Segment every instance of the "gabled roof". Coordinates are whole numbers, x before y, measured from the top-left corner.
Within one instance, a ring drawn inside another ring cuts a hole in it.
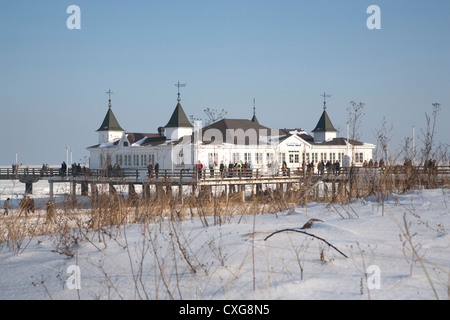
[[[126,133],[126,136],[130,144],[132,145],[139,142],[139,144],[144,143],[147,139],[148,138],[156,138],[160,137],[160,134],[158,133]]]
[[[87,148],[90,149],[119,146],[120,142],[125,140],[129,142],[130,146],[146,146],[150,145],[155,146],[162,144],[166,142],[166,137],[162,136],[158,133],[125,133],[122,137],[113,141],[107,143],[94,145]]]
[[[166,128],[177,128],[181,127],[188,128],[192,128],[193,126],[188,119],[180,103],[179,101],[169,121],[165,127]]]
[[[157,146],[163,144],[167,141],[166,137],[156,136],[154,137],[149,137],[145,138],[141,144],[140,142],[140,146]]]
[[[243,143],[246,145],[250,145],[254,143],[259,143],[261,136],[264,140],[272,133],[272,129],[266,127],[247,119],[222,119],[212,124],[202,128],[202,135],[200,139],[204,145],[215,143],[227,143],[236,144]],[[194,143],[196,133],[192,133],[191,137],[184,137],[172,142],[175,145],[182,143]],[[220,138],[215,135],[216,132],[210,131],[210,129],[219,131],[221,134],[222,141],[216,139]],[[237,137],[241,133],[235,130],[242,130],[244,134],[243,137]],[[251,134],[252,132],[247,130],[254,130],[255,136]],[[256,141],[251,141],[252,137],[256,137]],[[244,135],[249,134],[249,136]],[[239,139],[244,138],[244,140]]]
[[[314,142],[311,144],[316,145],[336,146],[347,146],[347,140],[349,144],[352,145],[356,146],[360,146],[364,145],[364,143],[360,141],[349,139],[344,138],[340,137],[342,138],[334,138],[328,141],[320,142]]]
[[[204,133],[209,129],[216,129],[220,131],[225,137],[228,130],[236,130],[241,129],[244,131],[251,129],[256,130],[259,134],[261,130],[271,130],[271,129],[260,124],[247,119],[223,119],[201,129]],[[269,134],[269,131],[266,132]]]
[[[327,110],[324,110],[315,128],[312,132],[337,132],[339,131],[335,129],[326,111]]]
[[[251,138],[254,136],[250,133],[254,132],[256,137],[256,141],[249,142],[249,137],[244,137],[246,145],[253,143],[259,143],[260,136],[267,136],[271,134],[272,129],[269,128],[247,119],[222,119],[212,124],[202,128],[203,137],[202,142],[207,143],[211,141],[205,141],[205,133],[210,129],[218,130],[222,134],[223,142],[228,143],[237,144],[238,137],[232,136],[235,133],[239,133],[240,132],[235,130],[241,130],[245,133],[250,134]],[[233,141],[230,139],[233,138]]]
[[[292,137],[297,137],[309,144],[312,144],[313,140],[313,139],[310,135],[301,133],[302,134],[296,133],[298,134],[288,133],[287,134],[279,137],[278,140],[280,143]]]
[[[205,131],[211,128],[217,129],[224,133],[226,132],[225,130],[229,129],[234,130],[241,129],[245,131],[249,129],[262,130],[260,129],[270,130],[270,128],[264,126],[259,124],[258,122],[254,122],[250,120],[246,119],[223,119],[214,123],[203,128],[202,130]]]
[[[124,131],[119,124],[110,106],[102,124],[98,130],[96,131]]]
[[[305,131],[301,129],[288,129],[284,128],[286,129],[280,129],[280,133],[285,135],[285,137],[289,137],[291,135],[296,135],[305,141],[309,143],[314,141],[314,138]]]

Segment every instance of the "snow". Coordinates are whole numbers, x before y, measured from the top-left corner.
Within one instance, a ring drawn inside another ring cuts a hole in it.
[[[416,190],[390,196],[383,205],[374,197],[353,201],[349,204],[311,203],[304,207],[297,206],[292,212],[283,211],[272,214],[248,211],[252,204],[242,205],[242,213],[222,220],[222,225],[214,225],[214,217],[208,217],[208,226],[199,218],[184,217],[181,221],[174,222],[166,218],[151,222],[130,224],[126,226],[106,228],[102,234],[82,230],[84,238],[74,247],[72,257],[56,252],[56,244],[61,238],[59,234],[50,234],[22,239],[20,252],[13,252],[10,244],[0,243],[0,299],[179,299],[202,300],[220,299],[247,300],[346,299],[350,300],[381,299],[448,299],[450,276],[450,224],[448,188]],[[21,183],[3,180],[0,184],[0,205],[9,196],[17,207],[25,188]],[[48,182],[40,181],[34,185],[34,200],[45,202],[48,195]],[[307,232],[325,240],[345,254],[347,258],[321,240],[299,232],[280,232],[265,240],[271,233],[283,229],[293,229]],[[62,199],[69,190],[69,184],[55,187],[56,199]],[[311,218],[319,219],[308,229],[299,229]],[[412,242],[405,241],[405,219]],[[38,209],[32,217],[45,216],[43,209]],[[1,217],[0,223],[6,223],[8,217]],[[418,255],[412,254],[411,243]]]

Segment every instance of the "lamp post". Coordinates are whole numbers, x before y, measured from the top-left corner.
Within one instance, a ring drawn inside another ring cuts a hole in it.
[[[415,127],[413,124],[412,129],[412,135],[413,151],[413,157],[412,162],[414,166],[415,160],[416,151],[415,142]]]

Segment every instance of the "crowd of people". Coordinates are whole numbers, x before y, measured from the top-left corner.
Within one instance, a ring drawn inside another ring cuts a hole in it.
[[[18,211],[18,216],[20,216],[24,214],[26,218],[30,212],[33,213],[36,211],[35,203],[33,198],[25,194],[19,204]],[[7,198],[4,203],[3,205],[4,213],[3,211],[3,216],[7,216],[9,215],[9,211],[11,207],[11,199]]]
[[[208,172],[210,177],[215,177],[217,173],[221,178],[238,176],[242,177],[247,176],[251,176],[254,168],[253,164],[251,162],[247,162],[239,161],[235,163],[231,162],[227,165],[223,160],[220,164],[216,161],[209,163],[208,168],[205,168],[200,160],[195,166],[193,170],[195,176],[199,178],[205,177]]]
[[[157,163],[154,165],[151,163],[149,163],[147,167],[148,173],[148,177],[150,178],[154,178],[154,177],[158,178],[159,176],[159,163]]]
[[[328,174],[339,175],[340,173],[340,162],[336,160],[333,164],[331,161],[327,161],[325,164],[323,160],[317,163],[317,170],[318,174],[322,175],[326,172]],[[306,172],[309,173],[313,173],[314,171],[314,165],[311,161],[306,167]]]
[[[30,213],[35,213],[36,209],[35,202],[33,198],[27,195],[25,195],[20,202],[18,208],[18,216],[21,217],[23,213],[26,219]],[[56,211],[55,204],[54,200],[48,200],[46,204],[46,223],[54,223],[56,218]],[[2,216],[8,216],[11,208],[11,199],[7,198],[4,202],[3,207],[4,211]]]
[[[73,163],[70,170],[68,170],[68,168],[67,164],[63,161],[61,165],[59,170],[59,174],[61,177],[65,177],[66,175],[70,175],[74,177],[82,175],[84,175],[87,173],[87,169],[84,165],[83,168],[80,163],[76,164],[77,163]],[[44,166],[43,164],[43,169],[41,170],[44,170]],[[45,170],[44,173],[46,172]]]
[[[235,163],[231,162],[227,165],[222,161],[219,166],[216,161],[209,164],[208,168],[205,168],[200,161],[194,166],[194,174],[201,177],[209,170],[211,178],[220,174],[220,177],[247,176],[251,176],[254,171],[254,165],[250,162],[244,162],[240,161]],[[289,168],[285,160],[281,165],[281,174],[284,176],[288,175],[295,170],[296,174],[300,173],[324,175],[324,174],[333,175],[339,175],[342,169],[340,161],[324,161],[322,160],[316,163],[312,162],[307,163],[303,162],[301,167],[295,168]],[[364,168],[380,168],[385,167],[385,162],[383,158],[379,161],[375,160],[364,161],[361,166]],[[269,165],[266,167],[258,169],[262,175],[265,171],[270,172],[271,167],[273,169],[274,175],[278,175],[280,172],[277,165]]]

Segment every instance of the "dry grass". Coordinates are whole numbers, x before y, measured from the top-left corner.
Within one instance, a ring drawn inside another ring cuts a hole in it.
[[[213,241],[204,244],[203,250],[210,250],[217,261],[217,266],[202,261],[202,252],[195,252],[190,245],[190,235],[185,233],[179,224],[185,219],[196,218],[200,220],[203,226],[228,224],[232,221],[254,223],[257,214],[276,214],[283,211],[293,212],[297,206],[307,207],[310,202],[321,202],[344,209],[342,218],[354,218],[358,216],[350,206],[343,206],[342,203],[349,203],[351,199],[375,196],[381,204],[394,193],[400,193],[415,188],[436,187],[448,181],[438,179],[432,171],[423,176],[413,172],[405,174],[403,179],[393,179],[394,168],[387,168],[381,174],[375,175],[369,170],[362,169],[347,182],[320,184],[314,187],[311,180],[307,179],[297,184],[283,186],[283,190],[278,189],[273,185],[264,186],[256,195],[248,191],[245,198],[241,192],[230,193],[227,197],[220,189],[207,189],[191,194],[182,194],[166,185],[163,189],[153,192],[150,198],[134,193],[128,193],[128,189],[119,189],[112,193],[108,188],[98,190],[83,203],[68,197],[55,204],[56,215],[51,219],[44,203],[36,203],[36,211],[25,215],[13,210],[11,216],[1,217],[0,232],[0,250],[8,249],[17,254],[22,253],[35,236],[47,235],[52,243],[54,251],[68,258],[76,257],[80,243],[89,243],[101,250],[111,239],[126,250],[130,250],[127,241],[125,225],[138,224],[142,227],[142,237],[137,260],[130,251],[131,282],[135,291],[133,298],[150,299],[184,299],[183,290],[180,286],[181,278],[189,274],[212,274],[216,268],[223,268],[229,273],[230,277],[223,290],[231,287],[246,263],[252,263],[253,281],[253,289],[257,290],[255,277],[256,253],[253,244],[244,262],[233,269],[227,266],[227,258],[221,244]],[[408,224],[399,224],[403,239],[403,246],[413,253],[404,256],[413,268],[413,263],[418,263],[425,272],[427,269],[408,231]],[[130,298],[117,288],[102,264],[98,262],[97,267],[105,273],[105,286],[119,298]],[[309,241],[295,248],[296,259],[302,280],[304,269],[303,253],[309,245]],[[144,264],[151,256],[155,277],[152,287],[147,286],[144,278],[148,275],[148,270],[144,270]],[[321,261],[325,261],[323,250],[319,253]],[[163,250],[161,243],[170,243]],[[430,287],[434,285],[428,276]],[[370,300],[370,292],[367,288],[367,295]],[[360,292],[364,291],[363,284]]]

